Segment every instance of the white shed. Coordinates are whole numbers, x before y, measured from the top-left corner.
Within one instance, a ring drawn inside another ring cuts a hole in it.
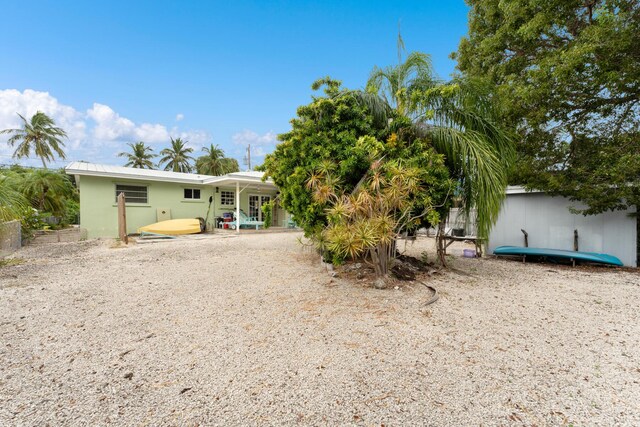
[[[508,187],[506,198],[497,221],[490,234],[488,245],[488,253],[492,253],[496,247],[505,245],[516,246],[524,246],[524,235],[520,229],[527,231],[529,247],[574,250],[574,230],[578,231],[578,245],[580,251],[604,253],[616,256],[627,266],[637,267],[639,254],[638,241],[638,219],[628,214],[636,211],[617,211],[587,216],[572,213],[569,208],[574,207],[579,209],[583,206],[564,197],[553,197],[541,192],[527,192],[523,187]]]

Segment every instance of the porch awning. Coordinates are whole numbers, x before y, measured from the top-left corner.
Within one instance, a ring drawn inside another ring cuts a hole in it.
[[[268,190],[269,189],[274,190],[277,188],[271,179],[268,179],[262,182],[263,172],[250,171],[248,172],[238,172],[232,173],[222,176],[211,177],[203,180],[203,183],[216,186],[221,186],[234,187],[238,184],[243,188]]]

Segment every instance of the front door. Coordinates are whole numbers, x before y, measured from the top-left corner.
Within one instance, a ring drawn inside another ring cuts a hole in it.
[[[252,219],[256,219],[259,221],[263,221],[263,213],[261,208],[263,204],[270,202],[272,196],[260,195],[249,195],[249,215]]]

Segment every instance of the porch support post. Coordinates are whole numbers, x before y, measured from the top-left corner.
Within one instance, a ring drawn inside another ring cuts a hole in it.
[[[236,182],[236,231],[238,235],[240,232],[240,189],[239,182]]]

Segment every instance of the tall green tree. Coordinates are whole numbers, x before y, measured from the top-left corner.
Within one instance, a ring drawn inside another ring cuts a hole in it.
[[[226,158],[221,159],[223,169],[227,172],[224,173],[230,173],[237,172],[240,170],[238,161],[234,158],[224,157]]]
[[[342,90],[340,82],[327,78],[315,82],[312,87],[315,91],[324,85],[325,96],[313,97],[312,103],[297,108],[297,117],[291,120],[291,131],[277,136],[280,141],[273,153],[266,156],[263,166],[267,176],[271,176],[280,191],[280,200],[283,207],[294,216],[297,223],[302,226],[307,236],[311,237],[319,235],[326,224],[325,206],[314,201],[312,192],[307,185],[308,178],[320,167],[328,168],[330,163],[338,166],[332,175],[340,179],[342,188],[347,192],[353,189],[369,167],[369,159],[364,151],[356,149],[358,138],[369,135],[384,142],[389,134],[386,123],[377,122],[367,108],[361,104],[356,96],[352,93]]]
[[[163,157],[160,159],[159,164],[167,163],[163,169],[176,172],[190,173],[193,169],[192,162],[194,162],[194,158],[189,154],[193,153],[193,148],[187,147],[187,141],[184,141],[180,138],[171,138],[171,147],[163,149],[160,153]]]
[[[548,0],[544,1],[524,0],[466,0],[471,8],[469,19],[469,35],[462,39],[457,53],[458,67],[465,76],[485,79],[495,88],[502,106],[501,123],[512,127],[517,134],[517,163],[511,174],[511,182],[565,196],[587,204],[584,213],[593,214],[608,210],[625,209],[640,202],[640,45],[640,3],[636,0]]]
[[[204,147],[202,151],[206,154],[198,158],[196,162],[196,169],[198,174],[213,175],[223,175],[229,173],[238,171],[238,165],[235,159],[226,158],[223,150],[219,147],[211,143],[210,147]]]
[[[64,144],[62,139],[67,137],[66,132],[62,129],[55,126],[55,122],[43,112],[37,111],[28,122],[24,116],[18,114],[23,123],[21,128],[1,130],[0,133],[11,135],[7,142],[12,147],[18,144],[13,155],[14,158],[19,158],[30,157],[32,150],[35,155],[41,159],[44,168],[47,168],[47,162],[53,161],[56,153],[61,159],[65,159],[65,154],[63,150]]]
[[[145,144],[145,143],[141,141],[136,143],[128,143],[127,145],[131,148],[131,152],[122,152],[117,155],[120,157],[125,157],[128,162],[123,166],[144,169],[153,169],[154,165],[152,159],[158,156],[153,153],[153,149]]]

